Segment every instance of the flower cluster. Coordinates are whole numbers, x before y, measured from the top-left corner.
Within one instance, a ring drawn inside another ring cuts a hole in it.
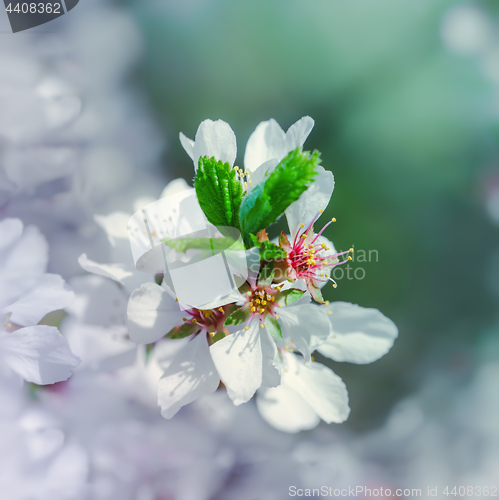
[[[312,118],[305,116],[284,132],[274,119],[260,123],[249,139],[244,156],[244,169],[234,165],[236,157],[236,137],[229,125],[222,121],[205,120],[199,127],[194,141],[180,133],[181,144],[194,162],[195,213],[203,213],[208,223],[218,228],[220,234],[232,243],[239,238],[242,246],[234,246],[247,264],[244,272],[237,273],[230,268],[235,285],[229,293],[219,294],[202,307],[193,299],[209,275],[208,289],[218,289],[216,273],[200,276],[198,280],[182,284],[182,299],[176,295],[170,255],[186,260],[195,255],[200,266],[210,267],[209,261],[200,259],[211,246],[211,256],[216,255],[221,240],[200,238],[191,211],[176,217],[177,224],[190,225],[191,237],[173,238],[164,236],[177,232],[156,227],[152,235],[152,221],[144,226],[153,246],[153,235],[160,244],[164,260],[158,259],[155,277],[132,292],[127,307],[128,336],[135,342],[154,346],[161,342],[177,342],[181,345],[159,381],[158,395],[163,417],[170,418],[183,406],[224,386],[234,405],[245,403],[257,393],[257,406],[264,419],[279,429],[290,432],[314,427],[321,420],[340,423],[348,417],[349,411],[347,390],[342,380],[329,368],[313,359],[314,350],[336,361],[369,363],[383,356],[391,347],[398,333],[395,325],[378,311],[340,302],[331,304],[323,299],[321,289],[330,279],[331,270],[349,259],[350,252],[336,252],[333,243],[322,235],[329,222],[318,231],[314,228],[329,202],[334,188],[333,174],[320,166],[320,153],[303,151],[303,145],[313,126]],[[284,214],[291,234],[281,233],[278,239],[271,241],[266,230]],[[190,188],[184,182],[179,191]]]

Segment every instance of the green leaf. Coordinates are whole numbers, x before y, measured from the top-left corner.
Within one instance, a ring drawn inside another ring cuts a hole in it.
[[[258,281],[258,285],[261,286],[266,287],[270,286],[274,278],[275,273],[274,266],[274,261],[269,261],[262,270],[259,276]]]
[[[270,315],[265,318],[265,326],[270,333],[275,339],[283,341],[282,340],[282,333],[280,325],[277,319],[276,319]]]
[[[274,171],[268,176],[267,180],[257,185],[243,200],[240,211],[240,218],[244,241],[247,246],[251,244],[249,233],[254,234],[272,224],[294,201],[298,200],[301,195],[310,185],[317,173],[316,169],[320,162],[320,154],[317,150],[312,153],[304,151],[299,147],[292,151],[279,163]]]
[[[269,195],[264,193],[265,182],[262,182],[255,187],[249,194],[245,196],[240,209],[240,217],[243,239],[247,248],[253,247],[249,234],[258,232],[266,227],[262,222],[262,218],[264,214],[271,213],[272,209]]]
[[[236,325],[240,324],[244,322],[249,318],[251,314],[248,307],[241,307],[228,316],[224,324],[227,325]]]
[[[224,332],[220,332],[218,333],[212,337],[212,342],[215,343],[222,339],[226,336]]]
[[[239,229],[240,226],[239,215],[242,199],[242,185],[236,178],[236,171],[230,167],[229,163],[217,162],[214,157],[210,158],[205,156],[199,158],[198,167],[194,184],[199,203],[209,222],[216,226],[231,226]]]
[[[284,291],[277,294],[275,299],[275,303],[279,306],[288,306],[296,301],[302,297],[305,291],[297,289],[289,289]]]
[[[252,234],[249,235],[255,246],[259,247],[260,251],[260,256],[262,261],[278,260],[285,259],[287,255],[287,253],[284,249],[268,240],[261,242],[258,241],[257,237]]]
[[[165,336],[172,339],[179,339],[184,338],[191,335],[200,329],[199,325],[191,323],[184,323],[181,327],[176,326]]]
[[[220,252],[229,248],[232,250],[244,250],[244,246],[237,240],[230,237],[223,238],[181,238],[175,239],[165,238],[161,240],[164,243],[169,247],[174,249],[179,252],[184,253],[190,249],[210,250],[214,252]]]

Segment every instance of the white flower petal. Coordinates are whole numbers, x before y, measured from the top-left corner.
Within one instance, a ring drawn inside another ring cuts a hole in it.
[[[264,163],[272,159],[277,159],[279,162],[288,152],[286,145],[286,135],[278,123],[273,119],[261,122],[256,128],[249,138],[246,147],[244,159],[245,170],[253,172]]]
[[[296,355],[290,354],[285,357],[288,366],[283,375],[283,385],[288,387],[301,396],[320,417],[327,423],[341,423],[347,419],[350,411],[348,404],[348,393],[346,387],[341,378],[325,366],[319,363],[313,362],[306,366]]]
[[[271,174],[275,169],[279,162],[279,161],[276,157],[265,162],[258,167],[251,177],[252,184],[248,186],[247,190],[250,191],[254,188],[260,183],[265,181],[267,176]]]
[[[20,239],[22,232],[23,228],[23,224],[21,220],[12,218],[8,218],[0,221],[0,252],[6,249]]]
[[[307,190],[303,192],[299,199],[290,205],[285,212],[289,228],[293,239],[302,223],[306,228],[320,212],[321,209],[324,210],[328,204],[334,189],[334,178],[332,172],[326,170],[320,165],[317,170],[318,174],[314,179],[314,181]]]
[[[219,386],[220,378],[210,355],[206,334],[201,333],[193,339],[179,352],[175,356],[173,360],[158,383],[158,403],[161,407],[161,413],[166,418],[172,418],[181,407],[192,402],[201,396],[215,392]]]
[[[160,195],[160,199],[168,196],[173,195],[186,190],[191,189],[191,188],[183,178],[178,178],[169,182]]]
[[[193,150],[193,160],[195,171],[197,171],[199,157],[203,156],[214,157],[218,161],[227,162],[233,167],[237,152],[236,137],[229,124],[222,120],[213,121],[211,120],[204,120],[197,129]]]
[[[128,318],[127,322],[130,338],[133,342],[147,344],[157,341],[165,335],[175,326],[182,323],[182,312],[179,306],[164,288],[154,283],[145,283],[138,289],[133,292],[128,303],[127,314]]]
[[[105,232],[112,246],[115,247],[117,243],[117,240],[123,239],[128,241],[129,237],[128,228],[128,222],[130,218],[130,214],[120,211],[116,211],[106,215],[94,215],[94,220]]]
[[[286,143],[288,152],[292,151],[298,147],[302,147],[305,141],[309,135],[314,126],[314,120],[308,116],[303,117],[292,125],[291,125],[286,133]]]
[[[268,389],[262,389],[258,391],[256,401],[258,410],[263,419],[271,426],[283,432],[294,433],[304,430],[308,430],[317,426],[321,419],[314,410],[305,402],[301,396],[288,387],[281,385],[280,387]]]
[[[137,353],[137,345],[126,338],[126,326],[116,326],[112,328],[107,328],[100,326],[82,324],[70,318],[66,318],[61,325],[61,330],[66,337],[73,352],[81,358],[82,362],[77,371],[87,370],[101,372],[113,372],[126,366],[133,365],[136,359]]]
[[[194,147],[194,141],[186,136],[181,132],[180,131],[179,138],[181,143],[184,149],[189,156],[190,158],[194,160],[194,151],[193,153]]]
[[[125,264],[103,264],[95,262],[88,258],[86,254],[83,254],[78,258],[78,262],[81,267],[88,272],[111,279],[123,285],[127,291],[131,292],[144,283],[144,281],[152,280],[152,276],[149,276]]]
[[[398,330],[395,324],[376,309],[364,308],[354,304],[343,302],[334,302],[328,306],[324,306],[323,309],[331,311],[332,315],[328,316],[331,324],[331,333],[327,341],[317,349],[320,353],[336,361],[345,361],[360,364],[370,363],[377,360],[388,352],[392,346],[395,339],[398,335]]]
[[[239,405],[250,400],[262,383],[263,360],[259,322],[254,321],[249,324],[249,330],[243,329],[236,333],[232,334],[217,342],[210,347],[210,352],[221,379],[225,385],[229,396],[235,405]]]
[[[118,283],[96,275],[76,276],[69,282],[75,293],[75,300],[66,308],[67,312],[79,321],[87,324],[104,326],[105,327],[113,325],[124,325],[126,320],[126,312],[128,297]]]
[[[295,346],[303,355],[308,362],[312,353],[315,350],[327,339],[330,333],[330,326],[327,315],[322,309],[315,305],[311,304],[304,304],[295,306],[279,309],[279,320],[281,327],[283,336],[283,340],[287,345],[292,339]]]
[[[19,325],[26,326],[36,324],[48,313],[57,310],[63,309],[73,301],[74,297],[74,293],[67,285],[63,279],[58,275],[48,273],[41,276],[33,289],[24,295],[14,303],[6,307],[3,312],[12,312],[11,321]]]
[[[85,270],[91,273],[99,275],[113,280],[119,282],[128,277],[132,275],[131,271],[127,270],[122,264],[104,264],[98,263],[88,258],[84,252],[78,259],[80,266]]]
[[[2,256],[0,263],[0,307],[4,307],[12,303],[16,300],[24,293],[32,288],[46,269],[48,261],[48,246],[46,240],[37,227],[33,226],[28,226],[24,230],[20,238],[6,250],[6,254]]]
[[[277,347],[267,328],[261,329],[261,340],[263,361],[262,370],[262,387],[271,388],[279,386],[281,382],[281,375],[280,371],[277,367],[276,361],[278,360],[278,352]]]
[[[55,327],[46,326],[42,325],[22,328],[11,333],[0,333],[0,356],[3,362],[26,380],[38,384],[51,384],[68,379],[71,375],[71,370],[80,364],[79,358],[72,353],[66,340]]]

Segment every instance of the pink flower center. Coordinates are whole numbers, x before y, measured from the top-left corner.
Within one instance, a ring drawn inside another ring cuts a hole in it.
[[[337,257],[354,252],[352,247],[347,251],[336,253],[329,253],[330,250],[325,243],[319,243],[318,239],[326,228],[335,220],[334,218],[330,221],[321,229],[319,233],[315,234],[313,228],[314,223],[320,215],[320,211],[306,229],[303,223],[296,234],[287,256],[288,272],[289,277],[294,280],[299,279],[305,280],[312,279],[325,282],[329,280],[333,282],[333,286],[336,287],[335,281],[329,277],[329,270],[338,265],[340,265],[352,260],[350,256],[341,262]]]

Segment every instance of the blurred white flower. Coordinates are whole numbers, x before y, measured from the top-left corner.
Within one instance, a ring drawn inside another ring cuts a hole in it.
[[[71,370],[80,364],[80,360],[72,353],[66,340],[56,328],[37,324],[47,313],[64,308],[73,300],[74,295],[59,275],[45,273],[48,256],[47,243],[36,227],[30,226],[23,229],[23,223],[17,219],[6,219],[0,222],[0,232],[1,238],[0,253],[0,355],[3,370],[12,370],[25,380],[39,384],[52,384],[66,379],[71,376]]]
[[[454,51],[464,54],[476,54],[481,52],[488,47],[493,38],[492,25],[484,12],[478,8],[472,5],[460,5],[450,9],[445,15],[441,27],[441,35],[445,44]]]

